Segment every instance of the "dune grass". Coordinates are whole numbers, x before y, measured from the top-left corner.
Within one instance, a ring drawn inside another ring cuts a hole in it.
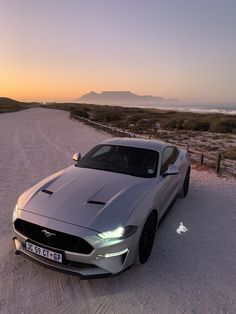
[[[147,133],[154,132],[159,128],[166,130],[171,130],[175,129],[179,130],[198,131],[207,131],[217,133],[232,133],[236,134],[236,116],[210,113],[204,114],[186,112],[168,111],[152,109],[135,108],[131,108],[115,106],[114,107],[108,106],[78,104],[74,105],[64,105],[70,112],[71,116],[78,115],[99,122],[108,124],[117,127],[127,129],[133,132],[140,133]]]
[[[204,114],[188,112],[183,112],[163,110],[142,108],[132,108],[117,106],[98,105],[73,103],[54,103],[43,105],[39,103],[30,103],[20,102],[7,98],[2,97],[0,100],[0,113],[22,110],[30,107],[41,106],[47,108],[66,110],[70,112],[71,117],[78,115],[92,120],[98,122],[106,124],[133,132],[143,134],[156,132],[157,129],[169,130],[206,131],[217,133],[231,133],[236,134],[236,116],[222,114],[210,113]]]

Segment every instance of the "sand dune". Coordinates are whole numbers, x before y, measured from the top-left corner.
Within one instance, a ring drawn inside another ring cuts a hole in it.
[[[235,232],[236,218],[236,183],[235,179],[217,177],[214,173],[193,170],[189,195],[186,199],[178,199],[161,225],[151,257],[147,264],[140,266],[135,266],[120,276],[115,278],[82,281],[77,277],[58,273],[36,265],[13,253],[11,216],[18,196],[29,186],[46,176],[71,164],[71,154],[78,150],[85,153],[90,147],[111,136],[69,119],[68,112],[36,108],[19,112],[2,114],[0,120],[0,242],[0,313],[169,313],[236,313],[235,291],[236,287],[236,236]],[[181,223],[187,230],[183,233],[176,233]]]

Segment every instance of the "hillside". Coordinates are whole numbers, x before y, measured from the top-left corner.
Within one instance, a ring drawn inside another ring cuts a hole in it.
[[[25,109],[26,103],[24,103],[14,100],[10,98],[4,97],[0,97],[0,113],[10,112],[12,111],[16,111],[20,110]]]
[[[30,103],[25,102],[21,102],[10,98],[4,97],[0,97],[0,113],[4,113],[8,112],[17,111],[21,110],[26,109],[33,106],[38,106],[41,104],[34,102],[28,102]]]

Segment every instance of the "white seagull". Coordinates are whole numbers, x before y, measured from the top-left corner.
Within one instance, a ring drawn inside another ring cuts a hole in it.
[[[180,234],[187,232],[188,230],[183,224],[181,221],[180,224],[176,231],[179,235]]]

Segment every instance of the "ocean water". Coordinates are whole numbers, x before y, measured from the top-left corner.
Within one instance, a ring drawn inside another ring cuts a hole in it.
[[[167,102],[162,102],[154,104],[150,103],[145,105],[131,105],[125,105],[128,107],[134,107],[151,108],[180,111],[185,112],[207,113],[219,113],[231,115],[236,115],[236,103],[230,103],[226,104],[214,103],[216,104],[210,103],[185,103],[177,101],[175,102],[169,102],[165,101]]]

